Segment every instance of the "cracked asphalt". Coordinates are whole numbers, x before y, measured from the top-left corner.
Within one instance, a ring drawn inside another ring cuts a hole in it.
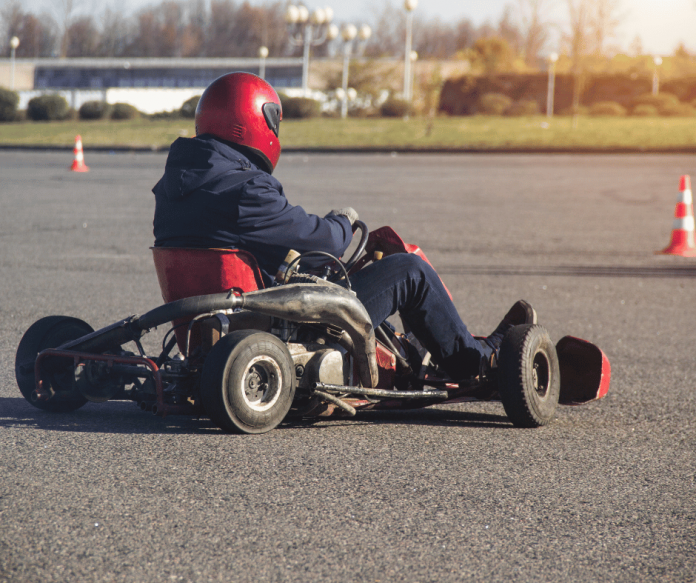
[[[451,405],[281,427],[261,436],[226,436],[205,418],[155,417],[126,402],[90,403],[73,413],[57,415],[36,410],[21,397],[14,379],[14,353],[24,331],[38,318],[55,313],[79,317],[97,328],[162,303],[149,250],[154,202],[150,190],[161,174],[166,154],[86,153],[89,174],[69,173],[70,153],[3,150],[0,159],[0,582],[345,581],[696,581],[696,259],[654,254],[668,244],[680,174],[694,173],[694,156],[681,155],[287,154],[276,170],[290,200],[319,215],[350,204],[371,228],[391,224],[407,241],[419,244],[442,275],[463,318],[476,334],[490,333],[510,305],[522,296],[533,304],[555,342],[567,333],[599,344],[612,363],[612,385],[606,399],[580,407],[561,407],[551,425],[535,430],[513,428],[498,403]],[[155,348],[162,337],[155,333],[146,346]]]

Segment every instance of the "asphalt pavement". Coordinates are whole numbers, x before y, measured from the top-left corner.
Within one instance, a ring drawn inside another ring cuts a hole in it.
[[[97,328],[162,303],[151,258],[153,199],[150,190],[163,171],[165,153],[87,153],[88,174],[70,173],[71,153],[4,150],[0,158],[0,581],[230,582],[289,581],[441,582],[446,581],[696,581],[696,259],[654,254],[668,245],[680,174],[696,174],[692,155],[462,155],[408,154],[332,155],[292,153],[283,157],[276,172],[290,201],[318,214],[350,204],[371,228],[391,224],[407,241],[419,244],[443,277],[465,322],[477,334],[489,334],[515,299],[530,300],[554,341],[569,333],[600,345],[612,363],[612,385],[606,399],[580,407],[561,407],[550,426],[534,430],[513,428],[498,403],[452,405],[299,425],[285,424],[263,436],[226,436],[206,418],[156,417],[127,402],[90,403],[72,414],[50,414],[35,409],[20,396],[14,377],[14,353],[24,331],[41,316],[62,314],[80,317]]]

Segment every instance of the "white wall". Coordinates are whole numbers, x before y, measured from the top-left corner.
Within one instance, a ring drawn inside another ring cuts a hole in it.
[[[119,103],[129,103],[142,112],[150,114],[166,111],[178,110],[186,100],[202,93],[205,88],[111,88],[104,90],[90,90],[86,89],[66,90],[43,90],[19,91],[19,109],[26,109],[29,100],[39,95],[46,94],[58,94],[64,96],[72,108],[77,109],[84,103],[88,101],[105,101],[110,104]]]

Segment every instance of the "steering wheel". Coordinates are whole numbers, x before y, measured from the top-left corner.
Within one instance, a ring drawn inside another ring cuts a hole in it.
[[[361,239],[355,251],[348,261],[344,263],[345,270],[348,272],[356,263],[365,250],[368,241],[369,231],[364,221],[356,220],[353,225],[353,234],[359,229],[361,232]]]

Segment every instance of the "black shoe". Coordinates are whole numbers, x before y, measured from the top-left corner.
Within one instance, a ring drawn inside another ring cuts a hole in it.
[[[523,300],[518,300],[511,308],[497,327],[493,333],[486,338],[486,342],[494,351],[496,356],[505,335],[513,326],[527,324],[537,324],[537,315],[533,307],[527,302]]]

